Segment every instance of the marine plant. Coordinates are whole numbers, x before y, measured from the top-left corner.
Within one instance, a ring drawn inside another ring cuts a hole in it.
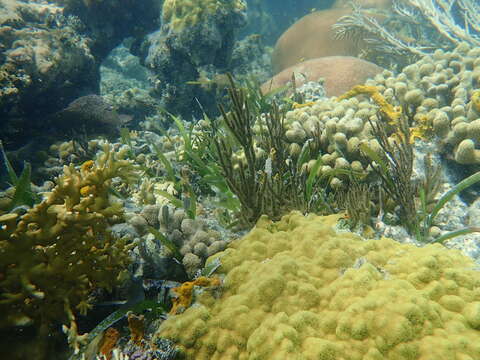
[[[0,150],[10,183],[10,185],[15,189],[6,209],[0,209],[0,214],[2,210],[10,211],[17,207],[22,206],[32,207],[34,203],[39,201],[39,196],[32,191],[31,184],[31,166],[29,162],[24,162],[23,169],[19,177],[16,173],[8,158],[1,141],[0,142]]]
[[[156,190],[156,192],[168,199],[171,204],[178,208],[184,208],[188,216],[192,219],[196,217],[197,199],[198,194],[216,194],[221,201],[220,205],[232,211],[238,210],[238,203],[229,189],[217,163],[213,160],[209,138],[210,134],[207,130],[203,132],[193,132],[193,127],[185,124],[181,118],[161,109],[166,115],[171,118],[181,138],[181,145],[175,147],[173,159],[167,158],[160,147],[155,143],[150,144],[156,156],[163,166],[166,179],[174,184],[177,195],[173,195],[165,191]],[[156,130],[171,142],[175,143],[167,131],[156,125]]]
[[[263,99],[259,102],[257,95],[250,96],[251,90],[236,85],[231,75],[228,93],[231,105],[230,112],[220,103],[221,119],[210,120],[213,131],[211,138],[214,148],[215,160],[221,169],[229,188],[237,197],[241,205],[239,215],[244,226],[252,226],[265,213],[273,219],[277,219],[290,210],[295,209],[306,212],[311,211],[331,210],[325,200],[325,189],[321,187],[321,180],[316,173],[322,161],[318,158],[318,148],[314,142],[307,142],[296,157],[290,155],[285,135],[285,127],[284,123],[286,107],[279,106],[275,100],[267,107]],[[314,163],[309,172],[306,164],[311,161]],[[254,126],[260,128],[257,135],[253,130]],[[261,113],[265,108],[269,108],[269,112]]]
[[[398,132],[393,140],[389,135],[387,131],[387,127],[390,117],[381,110],[377,114],[379,121],[373,122],[369,119],[373,134],[380,146],[381,152],[377,153],[364,143],[360,147],[368,159],[373,170],[381,180],[381,185],[387,194],[395,203],[399,208],[399,220],[407,229],[412,234],[417,233],[416,219],[417,215],[415,201],[417,190],[417,184],[412,180],[414,155],[413,147],[409,140],[410,134],[407,117],[403,115],[399,117],[397,125]]]
[[[442,208],[456,195],[465,189],[480,181],[480,172],[473,174],[454,186],[437,200],[436,198],[439,190],[440,174],[440,168],[433,165],[429,155],[424,159],[425,175],[421,181],[413,180],[413,166],[414,156],[408,119],[404,110],[396,126],[397,132],[389,136],[387,130],[389,117],[381,110],[377,115],[380,121],[374,122],[370,121],[372,131],[380,146],[380,152],[376,152],[365,143],[360,146],[374,172],[381,180],[381,187],[394,202],[398,209],[399,222],[420,242],[437,242],[442,243],[454,237],[480,231],[479,227],[467,227],[446,233],[435,239],[431,239],[430,230],[434,223],[436,217]]]
[[[388,12],[372,9],[364,9],[353,3],[353,13],[343,17],[334,25],[335,33],[338,38],[352,37],[358,41],[365,42],[364,51],[361,56],[377,63],[381,63],[385,66],[400,67],[412,62],[425,55],[433,53],[437,49],[452,49],[464,41],[472,46],[480,46],[480,7],[476,0],[392,0],[392,7]]]
[[[135,180],[135,166],[125,158],[125,148],[114,152],[107,143],[97,161],[89,160],[78,169],[72,165],[64,167],[63,174],[55,180],[56,186],[45,195],[42,201],[31,208],[23,215],[8,213],[0,216],[0,310],[4,315],[0,322],[0,328],[35,326],[40,339],[45,339],[52,327],[63,323],[71,345],[76,347],[83,338],[77,334],[76,313],[85,314],[92,306],[91,292],[101,287],[110,290],[121,281],[130,260],[128,251],[135,246],[113,236],[108,227],[122,218],[123,210],[121,203],[112,201],[110,195],[112,180],[117,177],[129,183]]]
[[[372,214],[373,210],[372,201],[372,191],[375,187],[365,183],[361,183],[357,181],[352,181],[347,190],[339,193],[337,196],[337,203],[340,208],[345,209],[346,215],[345,219],[348,224],[350,229],[356,229],[359,227],[368,227],[372,225]]]

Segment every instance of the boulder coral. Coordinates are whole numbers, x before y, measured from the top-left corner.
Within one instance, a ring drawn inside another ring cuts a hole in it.
[[[171,339],[180,346],[186,359],[253,359],[332,360],[337,359],[360,360],[419,360],[480,359],[480,273],[476,270],[473,261],[455,250],[449,250],[438,244],[419,248],[412,245],[401,244],[390,239],[365,240],[350,232],[336,232],[333,227],[338,219],[338,215],[324,217],[293,212],[274,224],[263,217],[253,230],[226,250],[209,260],[220,259],[219,275],[224,276],[222,294],[215,296],[215,292],[204,291],[196,296],[197,302],[181,314],[172,316],[160,325],[156,336]]]
[[[327,56],[323,57],[307,60],[283,70],[268,81],[262,85],[262,91],[267,92],[285,86],[292,78],[292,74],[295,74],[296,86],[300,87],[305,83],[311,81],[317,81],[323,77],[325,90],[327,96],[339,96],[349,90],[356,85],[363,84],[368,78],[372,78],[383,71],[382,68],[372,63],[355,57],[347,56]]]
[[[334,32],[331,27],[337,22],[339,18],[350,13],[350,9],[331,9],[313,12],[305,16],[296,22],[280,36],[276,43],[272,56],[272,66],[275,74],[289,67],[305,60],[329,56],[357,56],[360,50],[353,39],[344,39],[340,40],[334,38]]]

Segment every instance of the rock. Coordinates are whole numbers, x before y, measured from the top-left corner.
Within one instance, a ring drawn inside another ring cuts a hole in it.
[[[270,80],[264,83],[261,88],[264,93],[286,85],[292,79],[292,73],[295,73],[296,86],[299,87],[305,83],[311,81],[318,81],[319,78],[324,78],[324,85],[327,96],[338,96],[351,89],[353,86],[364,83],[368,78],[372,78],[377,74],[383,71],[382,68],[370,62],[357,58],[349,56],[328,56],[324,57],[308,60],[288,68],[276,75]]]

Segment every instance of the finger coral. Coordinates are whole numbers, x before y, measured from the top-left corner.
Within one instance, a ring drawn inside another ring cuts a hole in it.
[[[44,200],[30,209],[22,216],[12,213],[0,215],[0,311],[3,315],[0,321],[0,328],[33,325],[47,332],[50,325],[61,323],[70,325],[69,339],[76,341],[74,312],[85,314],[91,307],[89,296],[94,289],[101,288],[112,289],[129,262],[128,250],[135,245],[113,237],[108,228],[110,224],[121,219],[123,209],[121,204],[110,201],[109,190],[113,178],[120,177],[127,181],[131,181],[134,174],[134,167],[130,161],[124,160],[122,151],[114,152],[107,145],[103,153],[96,162],[89,161],[78,169],[72,165],[64,167],[64,173],[56,179],[56,185],[51,192],[45,194]]]

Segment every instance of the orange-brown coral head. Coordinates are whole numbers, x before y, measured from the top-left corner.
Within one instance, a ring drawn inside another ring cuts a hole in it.
[[[220,285],[221,283],[220,279],[216,278],[208,278],[203,276],[198,278],[193,281],[183,283],[182,285],[173,289],[173,290],[178,296],[172,300],[173,304],[170,314],[177,314],[182,312],[191,305],[192,300],[193,296],[193,292],[194,286],[211,287],[215,287]]]

